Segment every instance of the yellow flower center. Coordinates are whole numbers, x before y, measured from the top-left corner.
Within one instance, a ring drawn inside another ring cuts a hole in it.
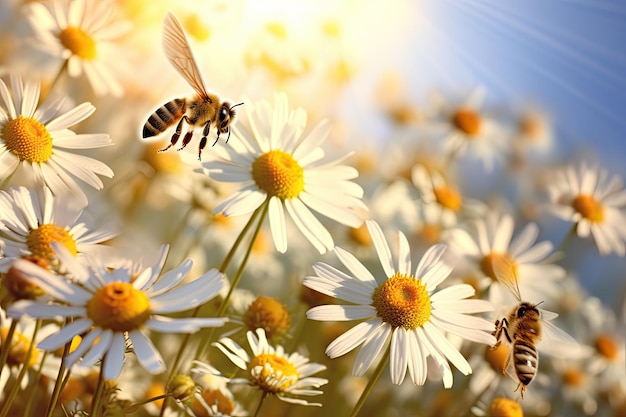
[[[376,308],[378,316],[385,322],[389,323],[393,328],[402,327],[408,330],[420,327],[430,320],[431,312],[431,306],[429,294],[421,279],[417,279],[412,276],[404,275],[398,272],[374,290],[372,297],[373,301],[372,305]]]
[[[341,34],[341,25],[338,21],[334,20],[329,20],[331,21],[327,21],[322,24],[322,30],[324,34],[330,37],[335,38],[339,38]]]
[[[441,226],[434,224],[424,224],[418,233],[418,234],[427,244],[431,245],[439,242],[441,235],[442,231]]]
[[[371,245],[372,243],[371,235],[369,233],[365,224],[363,224],[357,228],[350,228],[348,231],[348,235],[351,241],[357,245],[367,247]]]
[[[274,393],[278,393],[284,391],[299,380],[299,375],[296,366],[283,357],[268,353],[258,355],[253,358],[248,365],[248,370],[251,371],[260,366],[262,368],[255,383],[259,388],[265,392]]]
[[[500,344],[498,347],[494,348],[487,346],[485,350],[485,359],[492,369],[499,374],[501,373],[508,358],[510,353],[510,347],[504,344]]]
[[[26,364],[26,360],[31,342],[31,339],[19,332],[15,331],[13,334],[11,341],[7,361],[8,366],[20,366],[25,363],[27,367],[33,367],[38,362],[39,356],[39,351],[37,348],[33,348],[31,355]],[[0,335],[1,345],[0,352],[5,348],[9,329],[7,328],[0,328]]]
[[[480,134],[481,129],[482,125],[482,120],[480,114],[473,110],[465,108],[461,108],[454,113],[452,117],[452,122],[455,127],[466,135],[470,137],[474,137]]]
[[[255,160],[252,166],[252,176],[259,188],[263,190],[270,196],[275,196],[283,200],[297,197],[304,189],[304,180],[303,169],[293,157],[289,154],[279,150],[273,150],[262,155]]]
[[[184,20],[183,25],[186,30],[187,34],[188,34],[197,40],[203,42],[208,40],[211,34],[210,29],[205,25],[197,14],[192,14],[187,16]]]
[[[53,153],[52,139],[49,132],[45,126],[35,119],[31,117],[25,117],[20,115],[15,119],[8,120],[2,127],[1,137],[4,141],[7,149],[23,161],[39,163],[45,162],[50,158]]]
[[[491,278],[494,282],[498,282],[494,269],[494,265],[496,261],[504,260],[504,262],[510,264],[513,271],[513,276],[517,277],[517,264],[509,255],[492,252],[484,257],[480,262],[480,267],[482,272],[487,276]]]
[[[263,296],[259,296],[248,308],[243,316],[243,320],[248,329],[255,330],[262,327],[265,330],[268,340],[275,336],[280,336],[284,334],[288,331],[291,324],[291,320],[286,306],[282,304],[272,297]]]
[[[445,186],[438,187],[433,190],[437,201],[440,205],[450,210],[455,211],[459,211],[462,205],[462,198],[458,191],[451,187],[444,185]]]
[[[564,384],[574,387],[578,387],[582,385],[586,379],[584,373],[579,368],[575,367],[569,367],[563,372],[562,379]]]
[[[94,321],[96,326],[106,329],[110,329],[117,332],[130,331],[141,327],[151,315],[149,299],[143,292],[136,289],[130,283],[118,282],[113,282],[105,285],[97,290],[92,298],[87,304],[87,316]]]
[[[601,334],[596,338],[595,343],[595,347],[598,353],[608,359],[612,361],[618,359],[619,353],[619,346],[614,338],[607,334]]]
[[[282,23],[278,22],[271,22],[265,25],[267,31],[274,36],[281,39],[287,39],[288,35],[288,33],[287,29]]]
[[[235,405],[232,399],[229,398],[220,391],[218,390],[203,390],[200,394],[208,406],[217,406],[217,409],[220,415],[230,416],[234,410]],[[190,406],[196,417],[209,417],[214,415],[213,413],[209,413],[201,403],[196,398]]]
[[[521,406],[518,402],[511,399],[500,397],[496,397],[492,402],[487,411],[487,415],[490,417],[523,417],[523,411]]]
[[[78,254],[76,243],[72,236],[67,230],[53,224],[44,224],[30,231],[26,239],[27,246],[33,256],[50,260],[56,256],[51,246],[51,242],[59,242],[69,251],[74,255]]]
[[[72,54],[86,60],[92,60],[96,58],[96,43],[94,39],[82,29],[77,27],[71,27],[71,26],[62,30],[59,34],[59,38],[63,46],[70,50]]]
[[[572,207],[579,213],[590,221],[596,223],[600,223],[604,221],[604,206],[598,201],[594,197],[587,195],[579,195],[574,199],[572,203]]]

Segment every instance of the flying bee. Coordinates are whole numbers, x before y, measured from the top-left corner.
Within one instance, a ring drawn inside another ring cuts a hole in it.
[[[548,321],[556,318],[558,314],[537,308],[541,302],[535,304],[522,300],[515,271],[510,261],[499,259],[494,262],[494,271],[498,281],[507,287],[520,302],[509,313],[506,317],[496,320],[494,335],[497,341],[493,349],[498,348],[504,338],[511,346],[511,351],[502,368],[502,374],[507,374],[519,383],[514,391],[521,390],[522,400],[527,386],[532,382],[537,373],[539,361],[537,346],[544,339],[548,339],[554,344],[555,352],[559,343],[565,343],[569,345],[578,347],[577,342],[567,334]]]
[[[194,127],[202,127],[202,136],[198,149],[198,160],[206,144],[213,124],[218,134],[213,146],[217,143],[221,134],[228,134],[226,144],[230,136],[230,124],[234,122],[236,114],[234,108],[242,104],[231,105],[228,101],[222,102],[217,95],[208,93],[187,39],[180,23],[172,14],[168,13],[164,20],[163,27],[163,45],[166,57],[175,68],[197,93],[192,99],[182,98],[174,99],[166,103],[155,111],[144,124],[143,131],[143,139],[160,134],[177,122],[176,128],[168,146],[158,152],[163,152],[176,145],[182,133],[184,121],[190,126],[183,138],[179,151],[185,148],[192,138]]]

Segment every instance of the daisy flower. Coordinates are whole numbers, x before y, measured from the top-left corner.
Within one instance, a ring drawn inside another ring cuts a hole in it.
[[[248,415],[244,408],[239,403],[235,401],[233,394],[228,387],[230,379],[225,377],[216,369],[210,365],[194,360],[191,372],[193,380],[200,388],[200,392],[196,393],[193,400],[189,406],[188,406],[196,417],[225,416],[243,416]]]
[[[504,156],[505,146],[504,137],[501,126],[493,119],[485,114],[481,109],[484,99],[484,89],[478,88],[465,100],[457,104],[441,100],[434,115],[431,120],[426,122],[427,129],[441,137],[443,141],[442,145],[450,157],[460,156],[467,153],[482,161],[484,168],[488,171],[493,170],[494,162]]]
[[[62,112],[62,103],[58,101],[48,101],[38,108],[40,89],[39,83],[28,82],[24,85],[20,77],[12,73],[11,78],[12,96],[4,82],[0,79],[0,95],[2,99],[0,106],[0,178],[5,179],[3,184],[20,182],[14,185],[25,185],[29,182],[43,183],[56,195],[72,193],[87,199],[75,179],[81,180],[96,189],[103,189],[103,184],[98,175],[113,177],[113,171],[100,161],[73,152],[74,149],[90,149],[111,145],[108,134],[76,134],[68,128],[85,120],[95,111],[95,107],[89,103],[83,103],[68,111]]]
[[[298,228],[321,254],[333,248],[333,239],[322,223],[313,215],[312,210],[350,227],[357,227],[363,222],[359,212],[368,211],[362,200],[363,190],[350,180],[358,176],[357,170],[340,164],[340,161],[324,161],[324,152],[319,146],[329,134],[328,123],[321,123],[305,136],[302,135],[306,122],[306,114],[303,109],[289,110],[286,94],[276,94],[273,105],[264,101],[255,106],[248,105],[251,130],[232,128],[238,139],[229,143],[233,146],[215,147],[216,154],[221,154],[222,159],[203,163],[204,172],[214,180],[243,183],[240,189],[216,207],[215,212],[230,216],[251,213],[266,202],[269,206],[269,219],[272,236],[277,250],[283,254],[287,249],[286,211]]]
[[[428,249],[412,274],[410,247],[405,235],[399,232],[399,251],[396,269],[390,248],[378,224],[372,221],[366,221],[367,226],[384,272],[384,279],[378,281],[369,270],[348,252],[336,247],[334,252],[349,272],[345,273],[327,264],[317,263],[312,267],[317,275],[305,277],[304,285],[319,292],[351,302],[354,305],[325,305],[312,308],[306,313],[309,319],[327,321],[364,320],[332,342],[326,349],[327,356],[334,358],[345,354],[362,344],[351,373],[356,376],[363,376],[380,353],[389,349],[391,381],[395,384],[402,384],[407,370],[414,384],[424,385],[427,375],[427,358],[432,356],[443,376],[444,387],[449,388],[453,386],[453,375],[448,360],[466,376],[472,372],[468,362],[445,336],[450,333],[471,341],[494,345],[496,340],[491,334],[495,328],[493,322],[467,314],[493,310],[491,304],[482,300],[464,300],[474,295],[474,288],[465,284],[453,285],[438,291],[437,287],[448,277],[453,267],[446,261],[448,249],[446,245],[435,245]]]
[[[485,211],[485,206],[478,201],[464,198],[456,187],[450,182],[446,180],[442,174],[436,171],[427,169],[424,165],[415,165],[412,170],[412,182],[419,192],[424,205],[435,209],[439,212],[440,222],[444,228],[456,225],[459,218],[464,215],[471,215],[476,216]]]
[[[35,371],[41,366],[43,375],[53,380],[56,378],[60,364],[60,359],[47,355],[42,367],[43,353],[40,349],[34,348],[31,353],[30,357],[28,357],[28,351],[36,330],[35,343],[36,343],[58,330],[58,325],[50,323],[38,328],[36,321],[28,317],[24,317],[18,321],[9,346],[9,350],[6,362],[0,372],[0,398],[11,376],[16,377],[22,366],[32,369],[33,373],[28,372],[24,374],[21,384],[21,388],[24,389],[29,385],[29,375],[34,375]],[[8,343],[7,338],[12,320],[7,318],[4,310],[0,309],[0,346],[5,347]]]
[[[494,271],[494,264],[498,258],[502,258],[511,263],[516,272],[517,282],[522,298],[532,300],[543,300],[549,303],[559,297],[561,291],[559,283],[565,276],[565,270],[557,265],[545,263],[554,249],[550,241],[535,243],[539,233],[539,227],[534,223],[529,223],[512,239],[514,228],[514,220],[512,216],[489,211],[485,217],[472,222],[473,227],[469,230],[458,228],[449,231],[448,244],[462,255],[468,266],[482,276],[478,287],[489,290],[489,300],[495,303],[506,305],[517,303],[517,301],[506,287],[498,281]]]
[[[311,376],[326,369],[324,365],[309,362],[308,358],[298,353],[287,354],[281,345],[273,346],[269,344],[263,329],[257,329],[256,333],[248,330],[247,337],[252,353],[251,355],[230,338],[222,338],[213,345],[220,349],[236,366],[249,373],[247,378],[232,379],[230,382],[234,384],[246,384],[254,386],[261,390],[265,394],[273,394],[285,402],[303,405],[322,406],[318,403],[313,403],[293,397],[301,395],[311,396],[323,394],[317,388],[328,383],[327,379]]]
[[[78,77],[84,73],[97,96],[109,93],[115,96],[121,96],[123,92],[122,86],[115,77],[114,70],[119,64],[119,53],[113,41],[130,30],[128,22],[114,20],[116,9],[114,1],[76,0],[54,0],[47,3],[31,3],[26,10],[27,18],[36,36],[36,45],[47,53],[52,54],[66,62],[68,74],[72,77]]]
[[[60,317],[71,319],[71,323],[39,343],[38,348],[49,351],[57,349],[69,342],[77,335],[83,336],[80,345],[65,358],[69,368],[82,358],[81,366],[90,366],[102,359],[102,371],[105,379],[114,380],[120,375],[124,363],[125,351],[130,348],[135,354],[140,365],[150,373],[161,373],[166,369],[163,359],[148,336],[147,331],[170,333],[193,333],[204,327],[218,327],[226,323],[226,318],[171,318],[161,315],[187,310],[203,304],[216,295],[223,285],[223,275],[213,268],[196,280],[180,285],[192,267],[192,261],[188,259],[175,269],[161,275],[167,254],[167,246],[163,247],[158,262],[152,267],[138,269],[136,265],[131,264],[125,267],[113,268],[100,265],[93,259],[88,269],[59,244],[52,244],[58,257],[71,278],[55,275],[23,259],[15,260],[14,267],[53,298],[59,304],[51,304],[29,300],[21,300],[8,307],[8,315],[12,317],[30,316],[36,318],[48,319]]]
[[[608,173],[604,170],[590,168],[584,163],[577,168],[569,166],[554,173],[553,181],[548,184],[547,188],[551,204],[547,207],[549,211],[558,217],[570,222],[575,225],[577,235],[582,238],[593,237],[601,255],[608,255],[614,252],[620,256],[626,256],[625,242],[626,238],[626,216],[623,211],[626,204],[626,191],[623,187],[621,178],[616,175],[609,177]]]
[[[50,263],[56,258],[50,243],[58,242],[64,245],[68,251],[74,255],[91,252],[104,247],[99,244],[115,236],[114,232],[110,230],[91,231],[84,222],[80,221],[85,205],[80,201],[74,201],[67,199],[55,198],[49,189],[45,188],[37,191],[23,187],[16,187],[6,191],[0,190],[0,239],[4,244],[4,256],[0,261],[0,272],[6,272],[14,260],[21,257],[28,256],[42,259]]]

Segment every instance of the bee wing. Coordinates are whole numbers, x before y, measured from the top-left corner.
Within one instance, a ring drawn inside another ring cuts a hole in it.
[[[542,317],[541,323],[542,333],[540,342],[537,346],[540,351],[549,355],[561,358],[583,358],[591,354],[591,348],[581,345],[571,336],[546,318],[548,316],[557,317],[556,313],[547,312],[546,310],[539,310]]]
[[[519,301],[522,301],[518,284],[518,282],[515,270],[511,261],[503,257],[495,257],[493,264],[494,273],[498,281],[509,289]]]
[[[190,46],[180,23],[172,13],[168,13],[164,19],[163,28],[163,45],[165,53],[169,61],[203,99],[209,100],[204,81],[195,60]]]

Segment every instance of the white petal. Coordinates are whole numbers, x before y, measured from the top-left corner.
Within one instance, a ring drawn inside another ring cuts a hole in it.
[[[354,256],[350,253],[339,247],[335,247],[334,252],[337,257],[344,266],[352,273],[354,278],[360,281],[365,282],[372,285],[374,289],[378,285],[374,277],[366,267]]]
[[[284,203],[288,213],[298,228],[304,235],[315,247],[318,251],[322,254],[334,247],[334,243],[332,237],[326,228],[322,224],[298,198],[284,200]]]
[[[269,203],[269,216],[270,228],[276,249],[280,253],[286,253],[288,246],[287,235],[285,218],[283,206],[281,200],[276,197],[271,197]]]
[[[149,338],[147,338],[140,330],[137,330],[129,332],[129,337],[133,345],[133,348],[139,362],[144,369],[153,374],[162,373],[166,368],[165,364],[159,352],[154,346]]]
[[[384,346],[387,345],[391,331],[391,327],[388,323],[384,323],[374,329],[374,331],[369,334],[359,351],[353,367],[352,374],[355,376],[363,376],[382,351]]]
[[[112,342],[104,360],[103,369],[103,375],[105,379],[112,380],[117,379],[121,372],[124,363],[126,343],[125,337],[123,333],[114,333]]]
[[[383,322],[379,319],[371,319],[367,321],[360,323],[343,334],[330,343],[326,350],[326,354],[331,358],[335,358],[343,355],[352,350],[365,341],[367,337],[372,331],[376,327],[380,326]]]
[[[89,319],[83,318],[70,323],[63,327],[56,333],[52,334],[45,338],[38,344],[38,348],[46,351],[58,349],[70,341],[71,341],[74,336],[81,334],[93,325],[93,321]]]
[[[312,320],[329,321],[345,321],[371,318],[376,315],[376,310],[373,306],[333,305],[324,305],[320,306],[314,307],[307,311],[307,318]]]
[[[393,276],[396,272],[394,268],[391,252],[380,226],[374,221],[369,220],[365,222],[371,237],[380,261],[382,267],[387,277]]]
[[[409,358],[413,354],[410,350],[410,344],[409,337],[406,330],[402,327],[399,327],[393,330],[390,347],[390,371],[392,383],[399,385],[402,383],[406,374]]]

